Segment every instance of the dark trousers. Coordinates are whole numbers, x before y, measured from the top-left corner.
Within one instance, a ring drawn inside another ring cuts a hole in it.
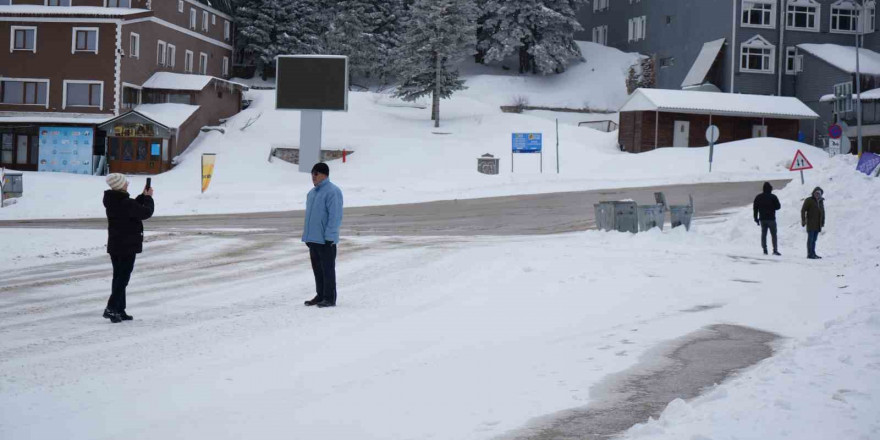
[[[807,231],[808,235],[807,246],[808,256],[816,256],[816,243],[820,231]]]
[[[768,229],[771,236],[772,244],[774,252],[778,251],[777,244],[777,224],[775,220],[761,220],[761,243],[762,247],[765,252],[767,251],[767,235]]]
[[[126,255],[115,255],[111,254],[111,260],[113,269],[112,292],[107,304],[107,309],[114,311],[121,312],[125,311],[126,305],[126,288],[129,282],[136,258],[136,254]]]
[[[307,243],[309,249],[312,268],[314,274],[317,294],[315,298],[318,301],[325,301],[335,305],[337,293],[336,291],[335,262],[337,249],[335,244],[329,244]]]

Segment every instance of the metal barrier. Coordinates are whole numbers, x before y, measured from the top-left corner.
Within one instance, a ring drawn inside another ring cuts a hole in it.
[[[618,123],[610,120],[603,120],[599,121],[586,121],[578,123],[578,127],[585,127],[594,129],[599,131],[608,132],[614,131],[618,129]]]

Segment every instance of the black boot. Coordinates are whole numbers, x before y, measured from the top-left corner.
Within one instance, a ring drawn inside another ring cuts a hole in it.
[[[774,256],[781,256],[781,254],[776,250],[774,250],[773,253]]]
[[[104,318],[109,319],[110,319],[111,323],[119,323],[123,320],[122,319],[118,313],[109,309],[105,309],[103,316]]]
[[[133,320],[133,316],[126,314],[123,310],[122,312],[118,312],[118,315],[121,320],[125,321],[129,321]]]
[[[330,302],[326,300],[316,304],[318,308],[335,307],[335,303],[330,303]]]
[[[304,304],[307,306],[313,306],[318,304],[322,301],[317,297],[313,298],[313,299],[305,301]]]

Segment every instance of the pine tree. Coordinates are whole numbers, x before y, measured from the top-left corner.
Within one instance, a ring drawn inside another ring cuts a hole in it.
[[[508,56],[518,52],[520,73],[528,72],[545,74],[554,72],[561,73],[572,59],[581,59],[580,51],[574,40],[574,33],[582,29],[575,15],[578,7],[584,4],[586,0],[485,0],[483,7],[483,24],[477,49],[485,54],[485,61],[501,61]]]
[[[337,2],[326,40],[328,53],[339,54],[348,56],[352,76],[386,80],[393,76],[393,58],[401,43],[402,33],[401,28],[405,10],[403,0],[341,0]]]
[[[236,0],[235,19],[237,32],[236,45],[247,57],[253,57],[259,71],[261,71],[264,79],[266,78],[266,67],[274,64],[274,59],[277,54],[278,40],[278,14],[281,3],[277,0]]]
[[[322,0],[280,0],[279,15],[284,18],[278,22],[278,54],[326,54],[326,46],[324,36],[327,33],[334,9],[333,7]]]
[[[439,113],[440,99],[448,99],[456,91],[465,89],[464,80],[460,79],[456,64],[459,57],[472,54],[476,43],[476,20],[478,12],[472,0],[415,0],[411,8],[400,56],[401,61],[398,67],[403,81],[395,94],[408,102],[429,94],[433,94],[432,118],[435,122],[435,127],[439,127]]]

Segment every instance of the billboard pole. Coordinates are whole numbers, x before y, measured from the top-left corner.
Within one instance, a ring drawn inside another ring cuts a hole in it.
[[[556,154],[557,170],[557,174],[561,173],[560,172],[559,159],[559,132],[558,117],[556,120]]]
[[[856,35],[856,45],[855,49],[856,53],[856,74],[857,116],[857,131],[858,157],[861,158],[863,152],[862,135],[862,115],[861,92],[860,69],[860,56],[859,52],[861,39],[863,42],[864,28],[867,23],[867,12],[864,6],[864,1],[863,4],[861,9],[859,12],[859,19],[857,24],[858,28]]]

